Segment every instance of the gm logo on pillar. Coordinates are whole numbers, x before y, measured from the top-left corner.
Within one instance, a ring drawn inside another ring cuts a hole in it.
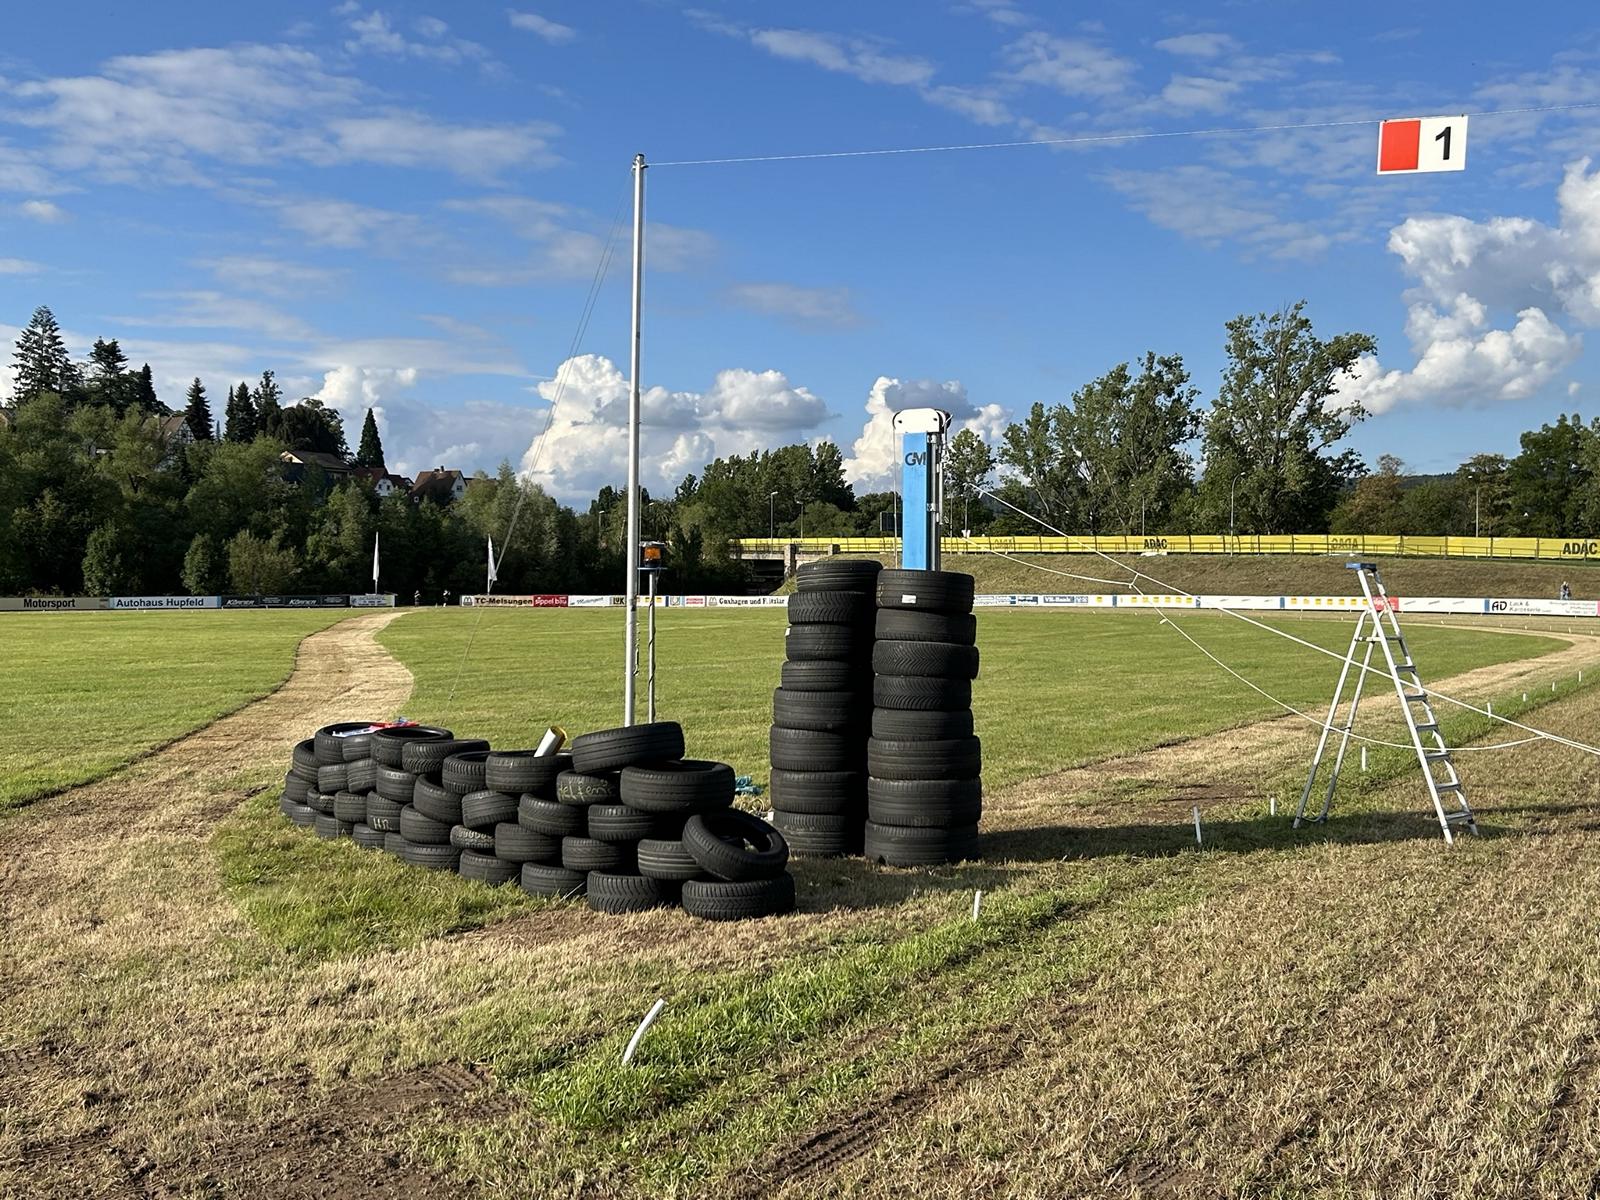
[[[1377,168],[1377,174],[1422,173],[1465,170],[1468,120],[1466,114],[1452,117],[1429,117],[1386,120],[1380,123]]]

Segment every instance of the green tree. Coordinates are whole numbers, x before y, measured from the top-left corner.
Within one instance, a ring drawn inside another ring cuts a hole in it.
[[[358,467],[385,468],[385,458],[380,436],[373,411],[369,406],[366,412],[355,462]]]
[[[254,393],[254,401],[257,413],[257,433],[279,440],[284,440],[282,427],[281,390],[275,380],[274,372],[265,369]]]
[[[53,393],[69,399],[81,386],[81,374],[68,353],[57,321],[48,306],[39,306],[33,313],[28,324],[19,334],[13,356],[13,401],[19,405],[45,393]]]
[[[1509,460],[1503,455],[1482,453],[1471,457],[1457,469],[1457,475],[1470,508],[1472,524],[1470,531],[1476,536],[1498,536],[1504,533],[1511,511],[1510,489],[1508,480]]]
[[[102,596],[127,594],[134,586],[124,565],[122,531],[113,523],[106,523],[95,528],[87,538],[82,566],[83,586],[88,595]]]
[[[234,592],[245,594],[258,594],[284,592],[292,586],[298,570],[298,558],[292,547],[281,545],[278,534],[266,540],[246,530],[235,536],[227,543],[228,575]]]
[[[320,586],[342,591],[364,591],[370,588],[373,532],[377,527],[376,515],[377,499],[370,488],[347,482],[335,488],[315,513],[306,544],[306,566]]]
[[[1333,511],[1330,521],[1330,532],[1341,534],[1392,535],[1400,531],[1402,512],[1401,460],[1393,455],[1380,455],[1377,472],[1365,476],[1356,483],[1352,491]]]
[[[1202,484],[1207,507],[1220,527],[1227,528],[1230,493],[1236,489],[1237,523],[1239,530],[1266,533],[1322,530],[1343,489],[1361,473],[1360,459],[1353,451],[1336,448],[1365,413],[1357,404],[1339,401],[1337,390],[1362,356],[1376,351],[1376,339],[1361,333],[1342,333],[1326,341],[1316,336],[1301,302],[1272,314],[1241,315],[1228,323],[1227,358],[1221,389],[1204,428],[1205,475]]]
[[[117,341],[98,338],[91,349],[89,364],[88,392],[93,402],[107,405],[120,413],[134,404],[137,378],[128,372],[126,357]]]
[[[247,383],[241,382],[236,389],[230,390],[225,412],[226,420],[226,441],[244,444],[253,441],[258,431],[258,420],[256,406]]]
[[[990,488],[996,464],[994,453],[986,441],[974,431],[963,429],[950,439],[944,457],[946,525],[959,521],[959,529],[968,530],[975,528],[972,517],[976,516],[979,528],[988,523],[989,511],[980,503],[980,491]]]
[[[132,396],[132,404],[149,415],[166,415],[167,409],[159,400],[153,382],[152,370],[146,362],[136,376],[131,390]]]
[[[202,533],[193,537],[184,556],[181,577],[184,588],[191,595],[218,595],[226,587],[228,566],[227,556],[217,542],[209,535]]]
[[[1083,501],[1085,468],[1062,422],[1063,406],[1049,408],[1036,401],[1022,419],[1009,425],[1002,435],[999,462],[1010,470],[1012,488],[1001,490],[1004,499],[1062,529],[1070,529]],[[1041,529],[1034,527],[1027,532],[1038,533]]]
[[[1519,454],[1510,461],[1506,474],[1507,497],[1510,509],[1510,526],[1515,535],[1549,537],[1582,535],[1587,531],[1583,529],[1586,503],[1595,478],[1597,429],[1585,425],[1580,415],[1559,415],[1556,422],[1521,434]]]
[[[293,450],[302,450],[349,456],[342,419],[336,410],[327,408],[316,397],[307,397],[297,404],[282,410],[278,436]]]
[[[195,377],[187,392],[185,414],[185,424],[196,442],[214,441],[213,419],[204,386],[199,378]]]
[[[1472,533],[1470,496],[1466,496],[1459,477],[1452,476],[1442,479],[1424,479],[1404,489],[1401,494],[1399,523],[1396,532],[1407,535],[1456,536]]]

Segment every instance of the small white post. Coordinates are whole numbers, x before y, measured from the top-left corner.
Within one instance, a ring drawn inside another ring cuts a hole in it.
[[[1361,764],[1360,769],[1362,773],[1367,772],[1368,748],[1365,744],[1361,746]]]
[[[1556,690],[1556,681],[1552,680],[1551,685],[1551,691],[1553,694]]]
[[[1269,815],[1276,816],[1276,791],[1269,796]]]
[[[627,1066],[633,1057],[642,1037],[664,1009],[665,1005],[665,998],[658,998],[640,1023],[628,1044],[622,1057],[622,1065]]]
[[[981,889],[977,889],[974,894],[972,910],[972,921],[977,921],[980,914],[981,904],[983,894]]]
[[[1203,846],[1200,812],[1198,806],[1193,806],[1193,817],[1196,841],[1198,846]]]
[[[1522,699],[1525,704],[1528,700],[1528,694],[1525,690],[1522,695]]]
[[[1486,713],[1489,717],[1493,718],[1492,700],[1488,700],[1486,703]]]

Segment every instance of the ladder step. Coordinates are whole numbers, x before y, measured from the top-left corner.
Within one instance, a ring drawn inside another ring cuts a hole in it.
[[[1445,819],[1447,823],[1460,823],[1475,824],[1475,818],[1473,813],[1469,810],[1461,810],[1445,814]]]
[[[1464,787],[1460,782],[1446,783],[1441,782],[1435,784],[1435,790],[1439,792],[1450,791],[1464,794]]]
[[[1418,693],[1404,693],[1404,699],[1409,703],[1427,702],[1429,695],[1425,692]]]
[[[1437,750],[1425,750],[1423,754],[1424,759],[1431,761],[1450,760],[1451,754],[1448,749],[1441,749]]]

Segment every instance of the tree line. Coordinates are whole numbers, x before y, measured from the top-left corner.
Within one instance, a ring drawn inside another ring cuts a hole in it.
[[[12,404],[0,422],[0,593],[97,594],[364,591],[370,587],[373,537],[382,539],[380,587],[409,598],[480,590],[490,536],[501,561],[496,591],[613,591],[620,585],[626,507],[622,488],[604,486],[583,510],[559,503],[504,463],[493,477],[480,472],[454,504],[378,495],[369,479],[332,480],[317,467],[286,471],[283,450],[349,455],[342,418],[312,397],[286,404],[273,373],[228,387],[219,420],[198,378],[175,411],[157,397],[148,363],[134,370],[115,340],[97,339],[86,363],[72,362],[50,310],[40,308],[16,341]],[[1343,442],[1365,412],[1338,399],[1338,384],[1376,343],[1363,333],[1318,337],[1301,303],[1270,314],[1244,314],[1227,323],[1227,366],[1208,406],[1178,355],[1150,353],[1110,369],[1056,404],[1034,403],[991,444],[966,429],[951,438],[946,457],[946,527],[981,534],[1045,533],[1033,516],[1066,533],[1313,532],[1575,536],[1600,525],[1600,424],[1566,416],[1523,435],[1518,455],[1476,454],[1451,475],[1413,478],[1389,455],[1371,470]],[[662,497],[642,496],[642,534],[667,543],[671,586],[687,590],[741,587],[748,576],[728,545],[739,537],[869,536],[894,528],[899,505],[892,491],[855,494],[838,445],[820,441],[719,458]],[[369,409],[353,460],[360,466],[385,467],[381,438]]]

